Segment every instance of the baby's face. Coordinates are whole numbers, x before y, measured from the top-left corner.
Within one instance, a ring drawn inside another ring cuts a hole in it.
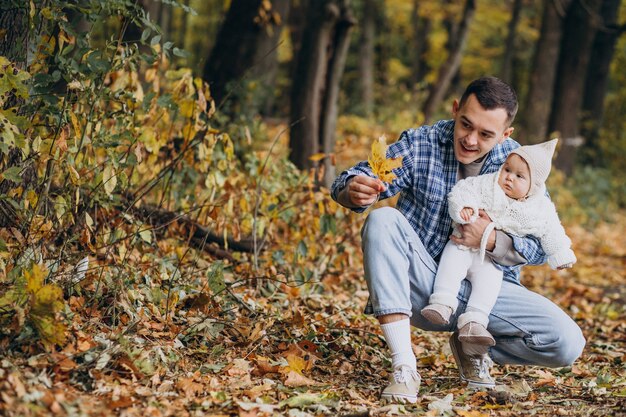
[[[530,190],[531,180],[529,166],[523,158],[516,154],[510,154],[506,160],[501,171],[498,180],[498,184],[508,197],[515,199],[525,198]]]

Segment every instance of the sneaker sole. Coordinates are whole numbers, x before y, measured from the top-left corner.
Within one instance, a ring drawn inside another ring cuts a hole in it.
[[[451,350],[455,359],[458,368],[461,381],[467,383],[467,387],[471,389],[483,390],[484,389],[491,389],[495,388],[495,383],[489,383],[479,382],[472,380],[466,378],[463,374],[459,365],[461,361],[459,357],[454,343],[450,343]]]

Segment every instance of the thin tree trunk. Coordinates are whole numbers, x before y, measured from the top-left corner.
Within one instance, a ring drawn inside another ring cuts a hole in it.
[[[335,135],[337,116],[337,105],[340,83],[344,70],[348,50],[350,42],[350,33],[356,21],[347,7],[348,0],[341,1],[342,10],[340,19],[336,26],[332,48],[332,55],[328,64],[328,70],[326,80],[326,88],[320,123],[321,127],[321,137],[320,139],[321,151],[328,156],[324,159],[324,174],[322,184],[329,189],[336,175],[334,158],[329,157],[334,152],[335,144]]]
[[[334,126],[336,115],[336,99],[339,80],[343,71],[345,57],[346,45],[349,28],[354,22],[347,8],[347,1],[326,0],[309,3],[307,26],[303,33],[296,72],[292,86],[290,119],[292,126],[290,133],[290,160],[300,169],[308,169],[315,165],[310,156],[323,150],[325,146],[331,147],[334,142]]]
[[[389,72],[390,74],[390,62],[392,57],[390,51],[392,50],[391,45],[393,41],[390,36],[392,23],[385,13],[379,13],[376,19],[376,26],[378,29],[379,34],[377,38],[375,49],[376,60],[375,79],[383,92],[390,86]],[[379,99],[384,105],[385,97],[384,95]]]
[[[603,19],[603,25],[598,31],[595,37],[587,71],[582,108],[583,112],[581,127],[582,136],[586,139],[585,145],[590,151],[595,148],[604,113],[604,101],[607,90],[610,72],[610,65],[615,51],[615,47],[618,39],[625,29],[617,25],[617,17],[621,0],[604,0],[601,10],[601,15]]]
[[[523,0],[514,0],[512,8],[511,17],[508,26],[508,32],[504,50],[503,59],[500,78],[511,85],[513,77],[512,72],[515,47],[515,41],[517,28],[520,19],[522,6],[523,6]]]
[[[573,172],[577,148],[582,144],[582,139],[579,135],[579,122],[584,84],[594,38],[597,30],[598,22],[593,22],[593,17],[599,10],[602,0],[587,0],[584,5],[579,0],[573,2],[568,11],[565,22],[556,80],[554,98],[549,127],[550,132],[559,132],[561,139],[561,147],[554,165],[569,175]]]
[[[181,13],[180,28],[178,32],[177,41],[177,47],[181,48],[185,48],[185,42],[188,24],[188,18],[190,14],[184,11]],[[185,6],[189,6],[189,0],[184,0],[183,3]]]
[[[458,19],[456,13],[451,11],[459,6],[458,1],[452,0],[445,0],[444,3],[448,11],[447,15],[443,22],[445,28],[448,34],[448,37],[445,46],[450,57],[455,51],[459,40],[462,18]],[[456,86],[460,83],[460,66],[458,66],[451,77],[449,84],[443,94],[443,97],[449,91],[454,90]]]
[[[162,4],[160,8],[159,6],[158,21],[159,25],[166,40],[172,40],[171,27],[171,19],[173,11],[171,7],[165,7],[164,8]]]
[[[561,0],[557,2],[553,0],[544,0],[544,7],[539,40],[538,40],[529,82],[529,89],[522,115],[523,121],[522,135],[527,143],[538,143],[544,141],[548,134],[548,125],[553,98],[556,73],[563,32],[563,27],[566,13],[572,0]]]
[[[419,9],[419,0],[414,0],[412,9],[413,35],[414,53],[412,63],[412,76],[413,84],[415,85],[421,82],[429,71],[428,65],[425,56],[428,51],[428,37],[431,27],[431,21],[429,18],[420,16]]]
[[[376,0],[364,0],[363,5],[363,18],[361,24],[361,37],[359,59],[359,66],[361,95],[362,111],[365,116],[372,116],[374,105],[374,65],[375,18],[377,11]]]
[[[470,24],[473,18],[475,11],[475,0],[467,0],[464,9],[455,44],[451,47],[451,52],[446,60],[439,70],[437,81],[433,86],[428,96],[424,105],[424,113],[425,123],[428,123],[435,111],[442,101],[448,89],[453,78],[460,66],[463,51],[465,47]]]

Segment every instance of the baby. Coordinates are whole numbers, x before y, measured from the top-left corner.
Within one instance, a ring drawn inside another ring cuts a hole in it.
[[[449,324],[450,317],[456,311],[458,304],[457,296],[463,278],[468,279],[472,285],[466,311],[458,317],[459,341],[490,346],[495,345],[495,340],[487,330],[489,315],[496,301],[501,285],[503,274],[492,262],[483,262],[488,237],[495,228],[519,236],[531,235],[538,238],[552,268],[559,269],[571,267],[577,260],[571,248],[571,242],[560,222],[555,206],[546,195],[545,182],[550,172],[552,156],[558,140],[554,139],[541,144],[520,147],[512,151],[498,172],[467,178],[458,182],[448,195],[449,213],[457,224],[466,224],[475,221],[482,208],[492,220],[482,235],[480,249],[471,249],[448,241],[442,254],[435,280],[434,289],[427,306],[421,310],[421,314],[434,324]],[[458,235],[456,227],[454,233]]]

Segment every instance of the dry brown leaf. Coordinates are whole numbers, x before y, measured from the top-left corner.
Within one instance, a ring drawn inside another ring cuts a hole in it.
[[[472,410],[468,411],[462,410],[456,410],[456,412],[459,416],[464,417],[489,417],[489,413],[483,413],[477,410]]]
[[[109,401],[108,406],[110,409],[125,408],[132,406],[134,401],[132,397],[129,397],[123,396],[116,400]]]
[[[287,373],[287,377],[284,383],[285,386],[293,387],[310,386],[318,385],[319,383],[303,375],[292,370]]]
[[[260,356],[255,357],[256,370],[259,375],[264,375],[268,373],[276,373],[280,372],[280,366],[271,364],[268,358]]]
[[[176,384],[176,388],[180,391],[184,393],[186,397],[194,397],[200,394],[204,391],[204,387],[202,384],[195,382],[193,375],[192,377],[186,378],[179,378]]]
[[[250,366],[250,362],[244,359],[238,358],[233,360],[233,365],[229,370],[228,368],[227,374],[231,376],[235,376],[248,375],[251,369]]]

